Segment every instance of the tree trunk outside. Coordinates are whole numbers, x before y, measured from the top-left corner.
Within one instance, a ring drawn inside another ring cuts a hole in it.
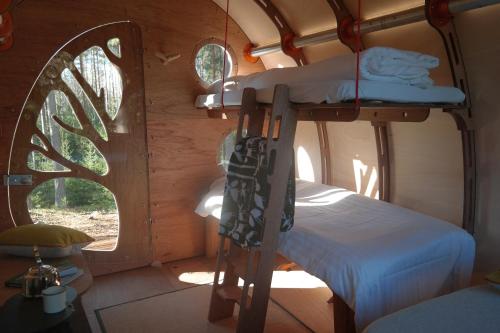
[[[57,109],[56,96],[54,92],[49,94],[48,103],[48,109],[50,132],[50,138],[52,146],[58,151],[60,152],[62,147],[61,140],[61,135],[60,130],[58,126],[52,118],[53,115],[57,115]],[[54,199],[54,204],[56,208],[66,208],[66,201],[65,178],[55,178],[54,181],[55,190]],[[65,169],[58,163],[54,161],[54,171],[62,171]]]

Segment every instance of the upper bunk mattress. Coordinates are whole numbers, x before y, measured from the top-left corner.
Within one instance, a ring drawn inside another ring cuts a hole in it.
[[[281,254],[300,265],[308,272],[321,279],[355,311],[355,322],[359,331],[374,320],[397,310],[469,285],[475,253],[475,240],[462,229],[450,223],[381,201],[368,198],[341,188],[312,183],[298,180],[296,186],[295,225],[289,232],[280,234],[279,250]],[[196,210],[198,215],[220,217],[224,186],[224,178],[215,182]]]
[[[359,98],[366,101],[373,101],[403,103],[429,103],[458,104],[464,101],[465,96],[461,90],[454,87],[442,86],[435,86],[423,87],[385,82],[364,80],[359,80]],[[290,101],[294,103],[335,103],[352,100],[356,99],[356,85],[354,80],[331,80],[322,82],[296,83],[289,84],[290,92]],[[214,94],[199,95],[195,102],[195,106],[201,108],[215,108],[221,106],[221,93]],[[236,106],[241,104],[243,89],[224,91],[224,105],[229,106]],[[257,93],[257,101],[261,103],[272,103],[274,89],[273,87],[262,88],[256,89]]]

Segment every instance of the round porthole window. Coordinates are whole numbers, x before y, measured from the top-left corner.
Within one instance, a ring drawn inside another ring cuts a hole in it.
[[[224,42],[214,38],[205,40],[198,44],[194,53],[194,72],[199,83],[205,88],[217,81],[222,79],[224,68],[224,57],[226,62],[224,75],[226,78],[237,74],[237,66],[235,54],[228,45],[225,51],[224,46]]]

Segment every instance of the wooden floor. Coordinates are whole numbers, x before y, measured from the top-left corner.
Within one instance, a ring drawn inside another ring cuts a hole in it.
[[[102,332],[96,313],[101,309],[146,298],[213,282],[214,259],[200,257],[166,264],[161,267],[147,267],[95,278],[92,288],[83,296],[82,301],[88,320],[93,332]],[[282,309],[287,316],[302,323],[312,331],[317,332],[331,332],[333,328],[333,312],[332,305],[327,302],[331,295],[330,290],[320,281],[304,272],[299,267],[290,272],[280,271],[275,273],[271,295],[273,302]],[[203,318],[209,311],[203,307],[198,310],[203,312]],[[116,311],[115,316],[125,312]],[[134,302],[135,306],[142,303]],[[147,333],[154,333],[151,329]]]

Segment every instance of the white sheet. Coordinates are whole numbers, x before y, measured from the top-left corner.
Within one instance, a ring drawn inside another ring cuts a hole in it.
[[[468,285],[474,260],[475,246],[473,238],[463,230],[449,223],[384,202],[367,198],[341,188],[301,181],[297,181],[295,225],[290,232],[281,234],[279,251],[286,257],[302,266],[305,270],[321,279],[355,311],[355,321],[359,331],[376,319],[403,308]],[[212,215],[219,218],[222,203],[224,180],[218,179],[196,209],[197,213],[202,216]]]
[[[402,310],[380,319],[376,321],[367,327],[364,333],[417,333],[440,332],[466,333],[477,332],[500,332],[500,292],[491,286],[484,285],[465,289],[437,298],[430,300]]]
[[[433,86],[426,88],[421,88],[416,86],[391,83],[362,80],[359,83],[359,98],[365,100],[404,103],[440,103],[457,104],[463,102],[465,97],[462,91],[454,87],[440,86]],[[290,91],[290,101],[296,103],[335,103],[355,99],[355,81],[351,80],[331,80],[331,81],[288,84]],[[221,107],[221,94],[216,94],[202,95],[198,96],[195,102],[195,106],[201,108]],[[235,105],[241,105],[241,102],[243,90],[235,90],[225,91],[224,96],[224,103],[226,106]],[[263,103],[272,103],[273,98],[274,86],[270,86],[273,88],[257,88],[257,101]]]

